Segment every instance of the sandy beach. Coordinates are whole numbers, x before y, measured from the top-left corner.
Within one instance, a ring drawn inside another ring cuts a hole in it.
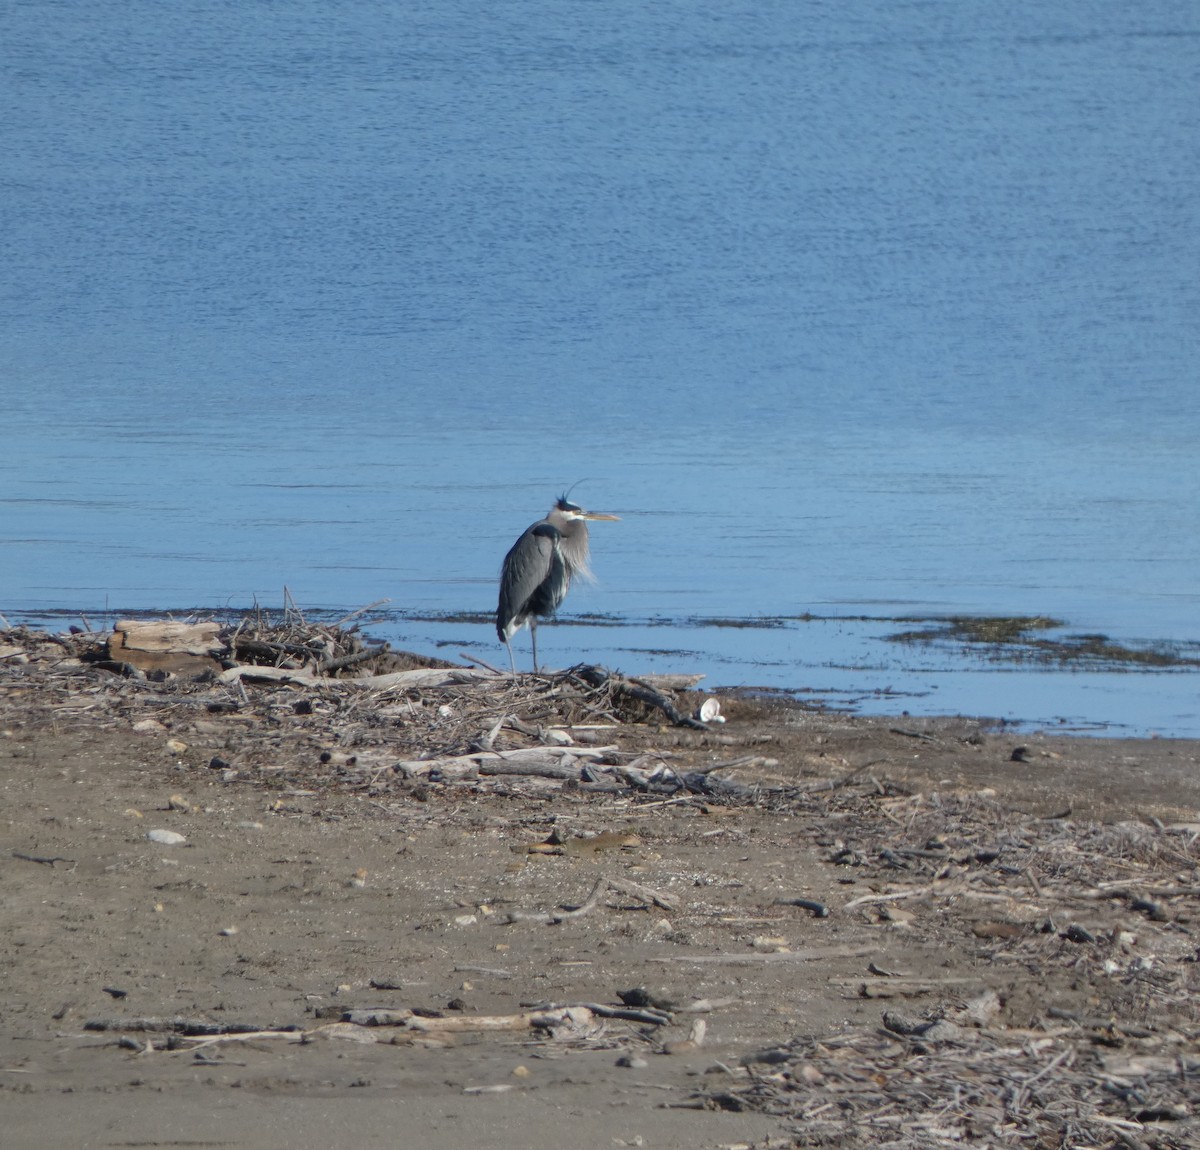
[[[198,654],[159,674],[88,656],[88,642],[12,631],[0,636],[0,793],[3,797],[0,1074],[5,1147],[238,1146],[613,1147],[1072,1145],[1182,1147],[1197,1144],[1200,745],[1192,741],[1087,739],[1013,732],[964,717],[860,719],[734,695],[720,699],[725,723],[683,726],[570,675],[367,688],[344,678],[223,676],[220,658]],[[707,696],[661,688],[686,716]]]

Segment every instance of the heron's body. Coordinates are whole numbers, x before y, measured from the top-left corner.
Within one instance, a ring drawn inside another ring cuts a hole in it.
[[[507,554],[502,567],[496,622],[498,636],[507,646],[515,675],[515,664],[510,639],[526,622],[530,625],[535,673],[537,669],[536,634],[537,619],[552,616],[565,597],[574,577],[591,578],[587,564],[589,549],[587,520],[617,520],[616,516],[586,511],[571,503],[564,497],[557,501],[547,516],[528,527]]]

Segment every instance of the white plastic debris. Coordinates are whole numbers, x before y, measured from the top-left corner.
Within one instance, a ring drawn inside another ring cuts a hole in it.
[[[725,723],[725,719],[720,713],[720,704],[718,700],[710,697],[703,702],[696,712],[696,718],[705,723]]]

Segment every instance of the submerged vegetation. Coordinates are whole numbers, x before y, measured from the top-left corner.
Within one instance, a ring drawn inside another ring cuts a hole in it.
[[[1139,645],[1120,643],[1101,633],[1047,634],[1064,628],[1062,621],[1044,616],[955,616],[940,620],[906,620],[926,624],[922,628],[903,631],[887,637],[893,642],[910,644],[951,645],[1003,662],[1032,662],[1055,666],[1094,670],[1149,669],[1179,669],[1200,667],[1200,651],[1193,650],[1195,644],[1158,643]]]

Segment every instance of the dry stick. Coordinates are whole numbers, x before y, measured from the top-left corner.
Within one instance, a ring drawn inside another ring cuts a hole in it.
[[[796,793],[805,794],[836,790],[850,785],[873,766],[890,761],[886,757],[870,760],[837,779],[822,780],[813,784],[797,787],[788,788],[789,793]]]
[[[205,1020],[180,1017],[129,1017],[91,1019],[85,1022],[83,1030],[92,1032],[121,1031],[135,1031],[159,1033],[171,1033],[185,1037],[208,1037],[226,1034],[290,1033],[297,1034],[302,1033],[298,1027],[280,1028],[276,1030],[236,1024],[226,1025],[216,1024]]]
[[[546,757],[539,760],[525,759],[518,761],[483,761],[477,764],[479,776],[532,776],[555,779],[578,779],[580,774],[580,758],[564,750],[563,754]]]
[[[568,748],[531,748],[500,752],[490,751],[474,752],[464,755],[424,760],[404,760],[397,765],[401,772],[410,776],[425,776],[436,770],[444,776],[457,777],[477,773],[482,775],[525,774],[556,778],[578,777],[580,759],[597,759],[610,752],[614,747],[574,747]]]
[[[303,1043],[309,1040],[311,1035],[325,1028],[320,1027],[313,1030],[307,1031],[293,1030],[289,1031],[277,1030],[269,1030],[231,1033],[207,1036],[181,1036],[175,1040],[183,1044],[177,1049],[185,1049],[193,1051],[219,1044],[250,1041],[262,1039],[282,1039],[289,1042]]]
[[[732,1005],[739,1001],[736,997],[729,997],[711,999],[707,998],[695,1000],[687,1004],[674,1007],[674,1013],[706,1013]]]
[[[651,957],[649,961],[664,963],[732,964],[781,963],[815,961],[831,958],[843,958],[860,957],[876,952],[877,948],[874,944],[854,947],[810,948],[806,950],[763,953],[672,956]]]
[[[570,1006],[566,1007],[533,1010],[511,1015],[497,1016],[447,1017],[434,1018],[414,1016],[406,1023],[407,1028],[423,1032],[442,1032],[499,1031],[531,1029],[549,1029],[565,1023],[579,1028],[595,1020],[591,1010],[585,1006]]]
[[[1113,1132],[1122,1143],[1130,1150],[1149,1150],[1148,1144],[1135,1136],[1132,1132],[1120,1127],[1114,1127]]]
[[[650,1008],[616,1007],[593,1003],[581,1004],[594,1014],[598,1016],[645,1023],[657,1026],[667,1025],[673,1020],[670,1012]]]
[[[555,925],[567,920],[580,917],[595,910],[604,895],[610,890],[638,899],[648,906],[654,905],[670,912],[677,911],[678,905],[669,897],[627,880],[602,876],[596,883],[584,902],[578,907],[547,912],[510,911],[502,921],[506,924],[521,922],[534,922]]]
[[[492,750],[495,739],[507,721],[509,716],[502,715],[480,740],[480,749],[487,751]]]
[[[455,972],[482,974],[500,978],[510,978],[514,976],[512,972],[502,968],[498,968],[476,965],[467,964],[465,965],[457,965],[453,968]]]
[[[705,775],[719,770],[732,769],[776,763],[778,761],[762,756],[750,754],[708,765],[704,765],[688,768],[685,773],[691,775]]]
[[[670,805],[681,805],[690,804],[703,807],[707,801],[699,796],[689,793],[688,794],[676,795],[667,798],[639,804],[636,809],[640,813],[645,812],[653,809]]]
[[[646,1023],[657,1026],[666,1025],[673,1021],[671,1012],[659,1009],[618,1006],[594,1003],[563,1004],[547,1003],[517,1014],[497,1016],[462,1016],[422,1015],[409,1010],[348,1010],[340,1021],[368,1027],[396,1026],[419,1030],[459,1031],[524,1029],[529,1026],[539,1027],[564,1021],[591,1021],[578,1013],[585,1011],[594,1016]]]
[[[56,862],[61,861],[71,863],[76,861],[62,856],[37,856],[18,851],[12,851],[12,856],[16,859],[46,865],[53,867]]]
[[[1050,1060],[1040,1071],[1016,1083],[1015,1095],[1013,1101],[1014,1109],[1020,1110],[1028,1100],[1032,1084],[1051,1072],[1068,1059],[1073,1059],[1075,1054],[1075,1047],[1067,1047]]]
[[[922,732],[914,731],[896,727],[890,727],[889,733],[924,741],[933,742],[937,741],[935,737]]]
[[[325,675],[366,661],[383,652],[381,649],[373,649],[369,648],[360,651],[335,658],[329,658],[321,661],[316,668],[318,674]]]
[[[540,738],[542,730],[539,726],[525,721],[515,715],[510,715],[503,716],[501,723],[510,729],[531,738]]]
[[[1123,1034],[1133,1038],[1151,1038],[1156,1033],[1154,1029],[1135,1024],[1127,1024],[1113,1018],[1088,1017],[1067,1009],[1051,1006],[1046,1011],[1048,1017],[1059,1020],[1072,1022],[1082,1028],[1100,1031],[1119,1031]]]
[[[927,886],[886,894],[865,895],[852,900],[844,905],[842,910],[846,911],[861,905],[872,903],[896,901],[930,893],[936,889],[932,886]]]
[[[496,675],[508,679],[512,679],[511,672],[503,671],[479,657],[471,655],[468,652],[459,652],[460,657],[467,661],[492,672]]]
[[[333,628],[340,628],[346,623],[376,608],[386,605],[391,601],[390,598],[384,598],[361,607],[339,619],[330,625]]]
[[[641,900],[649,905],[654,905],[672,913],[676,912],[679,908],[675,900],[651,889],[628,880],[609,877],[607,881],[612,890]]]

